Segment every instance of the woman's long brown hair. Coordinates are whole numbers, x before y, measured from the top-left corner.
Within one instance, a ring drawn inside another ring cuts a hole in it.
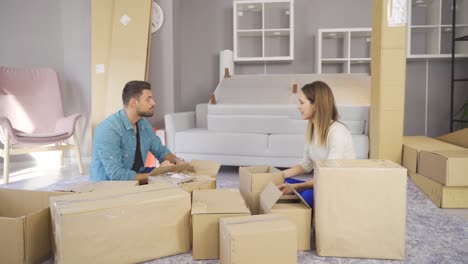
[[[319,81],[315,81],[302,87],[302,91],[307,99],[313,104],[315,104],[315,113],[314,118],[316,122],[317,126],[315,129],[314,125],[313,120],[309,120],[308,127],[305,136],[306,141],[311,144],[314,133],[318,133],[318,145],[325,145],[330,125],[338,119],[338,112],[335,104],[335,100],[331,89],[325,82]]]

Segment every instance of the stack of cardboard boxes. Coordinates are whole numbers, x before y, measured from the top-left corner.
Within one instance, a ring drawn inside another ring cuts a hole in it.
[[[467,129],[443,136],[439,140],[433,138],[417,136],[413,137],[404,137],[403,156],[402,165],[408,169],[408,174],[416,185],[433,201],[436,206],[443,208],[468,208],[468,149],[463,147],[468,145],[468,129]],[[451,142],[451,144],[443,141]]]

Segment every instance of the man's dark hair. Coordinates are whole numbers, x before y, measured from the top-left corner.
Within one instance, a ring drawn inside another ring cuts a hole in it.
[[[151,84],[147,82],[143,81],[130,81],[125,84],[122,94],[122,99],[124,106],[128,106],[129,101],[133,98],[139,98],[145,89],[151,90]]]

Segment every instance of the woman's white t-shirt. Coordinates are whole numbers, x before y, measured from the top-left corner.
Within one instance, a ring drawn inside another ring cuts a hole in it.
[[[314,133],[311,144],[306,144],[304,150],[304,155],[303,160],[299,163],[306,172],[310,172],[313,168],[313,160],[340,159],[356,159],[352,138],[350,133],[348,129],[344,124],[334,121],[329,129],[326,142],[326,145],[318,146],[318,137],[317,133]]]

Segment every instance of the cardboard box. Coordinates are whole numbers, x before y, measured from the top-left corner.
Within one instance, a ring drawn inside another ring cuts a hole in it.
[[[291,187],[294,195],[282,195],[282,193],[275,185],[270,182],[262,193],[260,199],[260,213],[279,214],[286,216],[296,227],[297,231],[297,250],[310,250],[311,230],[312,209],[310,207],[295,190]]]
[[[65,193],[35,191],[6,189],[0,188],[0,259],[2,263],[41,263],[51,256],[52,250],[51,233],[49,203],[49,197],[56,195],[64,195]]]
[[[156,177],[170,172],[187,174],[196,178],[192,181],[180,184],[179,186],[183,189],[190,193],[194,190],[211,189],[216,189],[216,178],[220,168],[221,164],[217,162],[200,160],[193,160],[188,164],[184,164],[165,167],[160,167],[153,170],[150,174],[149,180],[148,184],[158,183],[162,182]]]
[[[406,203],[407,170],[394,162],[383,160],[321,160],[314,163],[315,176],[314,183],[314,207],[316,246],[318,256],[390,259],[404,259],[405,253]]]
[[[468,149],[463,150],[455,150],[435,151],[431,152],[427,151],[421,151],[419,161],[419,174],[432,179],[446,186],[468,186]]]
[[[419,157],[419,152],[422,150],[430,151],[441,150],[449,150],[456,149],[461,150],[463,148],[437,140],[433,138],[422,136],[408,136],[403,138],[403,150],[402,165],[409,171],[419,173],[418,165]]]
[[[298,233],[295,226],[285,217],[281,215],[271,214],[266,215],[260,215],[220,219],[219,229],[220,235],[220,263],[225,264],[258,264],[262,263],[275,264],[289,264],[297,263],[297,259],[296,234]]]
[[[55,263],[132,263],[145,261],[190,251],[190,194],[170,184],[155,184],[129,188],[78,194],[51,198],[51,212],[54,216],[54,232],[56,240]]]
[[[468,149],[468,128],[466,128],[438,137],[437,139],[444,142],[459,146]]]
[[[422,192],[425,193],[436,206],[442,208],[468,208],[468,187],[455,187],[445,186],[438,182],[419,174],[412,172],[408,171],[408,174],[413,182],[417,185]]]
[[[284,181],[283,172],[273,167],[269,166],[254,166],[250,167],[239,167],[240,192],[242,196],[245,200],[252,214],[259,214],[260,210],[260,195],[268,184],[268,183],[272,182],[276,185],[282,184]]]
[[[126,188],[130,187],[137,186],[139,185],[138,181],[101,181],[99,182],[85,182],[68,186],[56,188],[57,189],[53,191],[62,192],[81,193],[105,190],[110,190],[118,188]]]
[[[192,213],[193,251],[192,249],[193,259],[219,259],[219,219],[225,217],[233,217],[250,215],[250,212],[245,204],[245,203],[238,190],[230,189],[218,189],[216,190],[197,190],[193,191]]]

